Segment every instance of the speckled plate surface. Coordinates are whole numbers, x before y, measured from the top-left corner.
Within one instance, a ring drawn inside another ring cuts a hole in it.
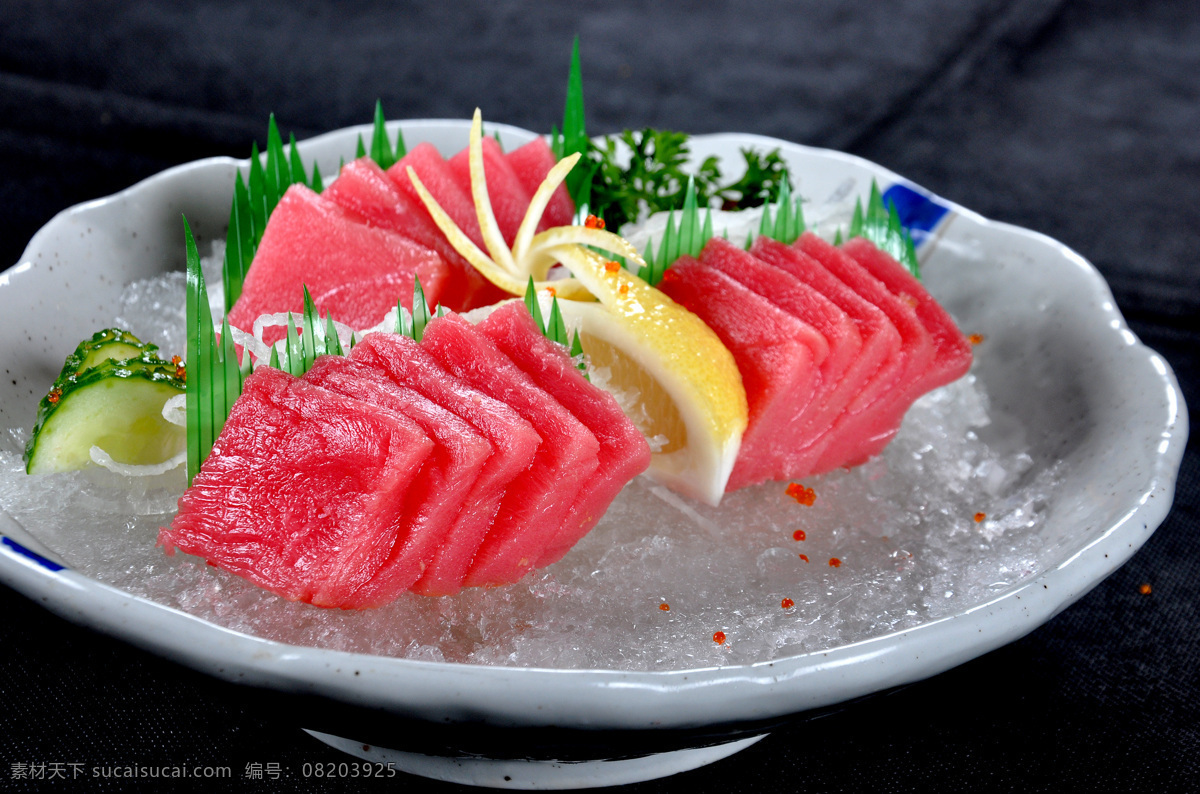
[[[755,664],[652,673],[506,668],[414,661],[286,645],[237,633],[94,581],[60,565],[60,558],[38,541],[38,530],[0,512],[0,578],[57,613],[227,680],[371,710],[409,723],[667,733],[676,730],[684,745],[716,745],[706,726],[756,725],[790,714],[821,708],[936,674],[1026,634],[1079,598],[1137,551],[1166,515],[1187,436],[1186,411],[1170,366],[1128,330],[1104,281],[1089,263],[1070,249],[1040,234],[988,220],[927,194],[877,165],[850,156],[756,136],[721,134],[694,138],[694,156],[737,157],[738,146],[779,147],[812,205],[868,191],[872,177],[884,187],[901,184],[944,210],[924,244],[924,278],[929,289],[967,327],[988,329],[988,344],[979,350],[976,371],[996,408],[1021,417],[1041,459],[1064,461],[1064,484],[1045,521],[1047,567],[1036,576],[950,617],[843,647]],[[0,428],[32,425],[37,401],[62,366],[63,339],[78,340],[111,323],[124,284],[184,266],[178,219],[185,212],[199,238],[223,235],[237,160],[214,158],[173,168],[117,194],[64,211],[36,234],[18,264],[0,275],[0,331],[3,335]],[[427,139],[449,154],[466,144],[467,121],[403,122],[409,146]],[[331,174],[363,129],[333,132],[301,144],[301,152]],[[620,774],[587,778],[615,782],[645,779],[714,760],[745,745],[741,743],[684,762],[627,766]],[[495,784],[497,770],[479,768],[447,779]],[[533,133],[497,126],[506,148],[527,141]],[[538,785],[568,784],[561,774]]]

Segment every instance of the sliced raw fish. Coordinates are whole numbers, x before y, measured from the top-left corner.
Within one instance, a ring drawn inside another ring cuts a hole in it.
[[[810,475],[820,453],[820,445],[815,443],[825,433],[866,381],[868,374],[878,369],[878,360],[871,361],[863,351],[863,337],[853,319],[823,294],[792,274],[717,237],[705,246],[699,261],[723,272],[798,319],[812,326],[828,344],[829,354],[820,365],[821,376],[817,392],[803,420],[803,428],[796,437],[800,445],[789,452],[787,470],[781,470],[775,480]],[[763,237],[762,243],[780,244]]]
[[[381,369],[396,383],[411,388],[465,420],[493,445],[495,451],[487,460],[476,482],[472,497],[464,503],[453,532],[448,534],[426,571],[413,587],[414,591],[428,595],[454,594],[460,590],[469,567],[499,509],[508,485],[530,467],[541,443],[541,438],[532,425],[507,405],[474,388],[446,370],[420,345],[409,338],[394,334],[368,334],[351,352],[350,359]]]
[[[242,292],[229,314],[230,324],[249,332],[260,315],[291,311],[299,316],[303,309],[303,286],[307,286],[319,311],[357,329],[375,326],[399,302],[411,309],[414,276],[419,278],[429,301],[438,301],[449,270],[443,258],[433,251],[389,230],[367,226],[332,202],[299,184],[291,186],[273,211],[243,285]],[[286,328],[269,327],[263,337],[269,343],[283,338]]]
[[[504,295],[482,277],[452,246],[422,205],[400,190],[371,158],[360,158],[344,166],[336,178],[321,195],[364,219],[368,224],[390,230],[408,238],[438,253],[451,268],[439,301],[451,310],[462,311],[501,299]]]
[[[862,238],[854,238],[843,244],[842,249],[879,280],[895,295],[905,302],[914,304],[916,314],[933,339],[935,354],[933,362],[919,383],[921,391],[927,391],[953,381],[965,374],[970,367],[973,357],[970,343],[947,312],[903,265],[869,241]]]
[[[877,279],[845,253],[810,232],[806,232],[795,242],[795,247],[817,260],[830,272],[862,297],[885,313],[900,335],[902,365],[895,381],[865,409],[849,419],[818,462],[818,470],[825,470],[839,466],[856,465],[879,453],[894,436],[907,409],[920,394],[920,380],[934,359],[934,345],[929,333],[919,321],[912,306],[895,296]]]
[[[539,137],[505,155],[518,179],[528,194],[532,197],[556,163],[552,150],[543,138]],[[570,225],[574,217],[575,207],[564,183],[555,190],[539,223],[538,230],[542,231],[550,227]]]
[[[455,530],[461,509],[476,496],[475,486],[481,471],[494,450],[493,446],[466,422],[412,389],[398,385],[381,369],[341,356],[320,356],[303,380],[322,388],[400,413],[415,422],[436,443],[426,462],[410,487],[395,544],[379,572],[353,595],[353,607],[366,607],[388,603],[413,585],[430,565],[437,550]]]
[[[435,320],[427,326],[421,345],[448,370],[495,399],[503,401],[533,425],[543,440],[529,469],[509,485],[498,514],[479,549],[463,583],[468,586],[504,584],[518,580],[536,564],[556,538],[572,505],[597,469],[599,444],[592,432],[517,367],[499,348],[465,320],[453,314]]]
[[[585,379],[564,347],[548,340],[537,328],[533,319],[522,303],[513,302],[493,312],[479,327],[523,372],[585,425],[599,442],[597,469],[593,477],[585,482],[561,527],[535,565],[541,567],[557,561],[594,526],[626,483],[649,466],[650,449],[643,436],[621,410],[614,398]]]
[[[199,556],[284,597],[328,607],[352,606],[354,594],[383,567],[395,542],[411,485],[435,444],[413,421],[400,414],[322,389],[266,366],[250,374],[207,460],[180,499],[178,513],[170,528],[161,529],[158,541],[171,553],[175,548]]]
[[[702,319],[732,353],[743,382],[749,410],[748,423],[726,491],[730,491],[763,481],[790,476],[797,463],[790,456],[807,445],[805,416],[821,386],[819,363],[828,354],[828,344],[813,328],[725,274],[686,255],[677,260],[665,274],[659,287],[664,293]]]

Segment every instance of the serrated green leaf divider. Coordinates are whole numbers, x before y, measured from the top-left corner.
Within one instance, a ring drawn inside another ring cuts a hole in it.
[[[873,179],[870,193],[865,210],[860,200],[856,200],[854,212],[845,238],[861,237],[870,241],[904,265],[915,277],[919,278],[919,263],[912,238],[900,222],[894,203],[885,207],[877,182]],[[842,241],[839,229],[834,245],[840,245]]]
[[[241,293],[243,282],[264,232],[271,213],[291,184],[304,184],[319,194],[325,188],[318,166],[314,161],[311,177],[307,175],[294,134],[290,135],[286,153],[274,114],[269,117],[265,163],[256,142],[252,145],[249,173],[244,181],[240,171],[235,178],[223,273],[225,311],[229,312]],[[398,132],[394,147],[388,137],[381,103],[377,99],[370,155],[383,168],[389,168],[406,153],[402,132]],[[366,156],[367,152],[360,134],[358,144],[358,157]]]
[[[424,330],[434,317],[445,316],[446,310],[440,305],[431,309],[428,303],[418,278],[414,276],[414,288],[412,304],[413,308],[411,313],[405,310],[401,302],[397,301],[397,318],[394,332],[408,337],[418,342],[422,341]]]
[[[564,110],[562,129],[551,127],[551,147],[556,160],[577,152],[586,155],[590,145],[586,132],[584,104],[579,49],[579,37],[574,38]],[[592,174],[590,170],[580,167],[571,171],[566,178],[567,189],[577,207],[587,203]]]
[[[185,398],[187,425],[188,480],[189,485],[208,455],[228,416],[229,410],[240,394],[246,368],[238,364],[227,319],[222,323],[222,337],[220,345],[216,342],[206,287],[196,244],[188,223],[184,217],[187,266],[187,285],[185,307],[186,321],[186,383]]]
[[[660,282],[665,271],[682,255],[697,257],[714,234],[711,207],[707,208],[701,223],[698,196],[693,177],[689,177],[683,204],[676,223],[674,210],[669,212],[666,225],[656,254],[652,241],[648,243],[643,256],[647,264],[639,269],[638,276],[654,287]],[[794,242],[806,228],[799,196],[793,197],[785,179],[773,205],[764,206],[758,236],[765,235],[786,244]],[[746,249],[750,247],[753,236],[747,238]]]
[[[397,131],[397,139],[394,148],[387,135],[385,118],[382,108],[381,101],[377,100],[374,117],[374,125],[370,153],[373,160],[384,170],[388,169],[407,153],[402,131]]]
[[[556,296],[552,298],[550,317],[544,321],[533,279],[530,276],[524,296],[524,304],[531,315],[539,331],[547,338],[568,348],[571,357],[576,358],[584,354],[578,331],[571,336],[568,332]],[[579,360],[577,367],[587,379],[586,366],[583,361]]]

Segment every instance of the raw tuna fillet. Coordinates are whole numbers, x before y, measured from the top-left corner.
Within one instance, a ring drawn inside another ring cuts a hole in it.
[[[415,423],[400,414],[320,389],[266,366],[249,376],[207,460],[179,501],[179,512],[170,528],[161,529],[158,540],[170,554],[178,547],[289,599],[330,607],[349,606],[359,588],[382,569],[395,542],[411,484],[435,445]]]
[[[421,142],[385,172],[401,192],[407,195],[415,204],[425,208],[407,173],[407,168],[411,166],[424,186],[447,214],[470,239],[482,250],[486,251],[480,230],[474,205],[469,193],[462,190],[448,164],[432,144]]]
[[[727,485],[727,491],[788,475],[796,465],[791,456],[806,446],[806,415],[821,387],[820,366],[829,351],[826,341],[811,327],[723,273],[686,256],[673,263],[658,287],[668,296],[701,318],[717,335],[732,354],[743,380],[749,409],[748,423],[737,459]]]
[[[848,401],[825,428],[813,427],[817,434],[803,454],[812,473],[819,473],[838,467],[847,461],[831,456],[823,465],[817,466],[827,448],[834,445],[844,429],[864,420],[865,409],[881,397],[899,376],[904,364],[899,333],[881,310],[861,298],[856,292],[830,273],[818,262],[797,249],[760,236],[751,248],[752,254],[822,294],[848,315],[859,332],[862,342],[859,354],[844,374],[837,399],[848,395]]]
[[[499,300],[506,296],[488,282],[456,251],[433,221],[424,207],[402,192],[371,158],[361,158],[344,166],[338,176],[321,195],[362,218],[369,224],[398,233],[438,253],[449,266],[450,272],[441,291],[440,302],[451,310],[462,311]]]
[[[570,509],[597,470],[599,443],[589,430],[534,382],[488,339],[462,318],[451,315],[431,321],[420,344],[451,372],[492,397],[506,403],[532,424],[543,440],[529,469],[509,485],[497,516],[478,551],[463,583],[468,586],[504,584],[518,580],[535,565],[558,535]]]
[[[814,442],[826,432],[865,381],[865,373],[858,367],[863,358],[863,339],[853,320],[842,310],[821,293],[786,271],[763,260],[720,238],[715,238],[706,245],[700,257],[701,263],[724,273],[799,320],[813,327],[828,344],[829,354],[820,366],[820,380],[812,402],[795,437],[795,444],[779,462],[780,466],[770,479],[800,478],[812,473],[821,448]],[[878,369],[878,360],[868,365]]]
[[[928,391],[958,379],[968,371],[973,358],[970,344],[943,307],[927,292],[922,284],[900,263],[869,241],[861,238],[853,238],[845,243],[841,248],[904,302],[915,304],[916,315],[932,337],[935,349],[935,359],[918,385],[922,391]]]
[[[498,225],[507,244],[511,248],[529,205],[531,195],[520,182],[497,142],[489,137],[482,137],[481,145],[488,196]],[[465,149],[451,158],[447,163],[459,186],[468,197],[472,197],[469,166],[469,151]]]
[[[463,420],[411,389],[397,385],[381,370],[341,356],[321,356],[304,377],[305,381],[334,392],[394,411],[411,419],[436,443],[433,450],[410,487],[395,544],[379,572],[352,596],[352,605],[356,607],[377,606],[391,601],[414,584],[432,562],[436,550],[454,529],[460,510],[472,497],[477,479],[493,449],[492,445]]]
[[[472,387],[448,372],[414,340],[394,334],[370,334],[352,350],[350,359],[384,370],[395,383],[414,389],[467,422],[493,445],[495,451],[487,460],[451,531],[435,554],[433,561],[412,589],[426,595],[447,595],[459,592],[471,563],[498,511],[508,485],[530,467],[542,439],[531,425],[508,406]]]
[[[899,375],[880,397],[846,422],[818,462],[818,470],[825,470],[841,465],[856,465],[879,453],[894,436],[907,409],[920,394],[919,381],[933,360],[934,349],[931,337],[917,318],[913,308],[888,291],[882,283],[846,254],[810,232],[805,232],[796,243],[795,247],[817,260],[829,271],[863,298],[884,312],[900,334],[902,366]]]
[[[387,230],[366,226],[341,208],[299,184],[289,188],[273,212],[243,284],[242,293],[229,314],[230,324],[249,332],[255,320],[263,314],[291,311],[299,315],[303,309],[302,286],[306,284],[318,309],[355,328],[367,328],[379,323],[398,300],[411,309],[414,276],[419,277],[429,302],[438,301],[448,270],[442,258],[427,248]],[[284,337],[286,328],[268,328],[263,338],[270,343]]]
[[[531,198],[556,163],[552,150],[543,138],[539,137],[529,143],[507,154],[506,157],[518,179]],[[575,207],[564,184],[555,190],[539,223],[538,230],[542,231],[550,227],[570,225],[574,217]]]
[[[547,549],[535,563],[538,568],[556,562],[595,525],[624,485],[649,466],[650,450],[643,436],[623,413],[614,398],[585,379],[575,366],[565,348],[549,340],[539,331],[524,304],[513,302],[493,312],[478,328],[540,387],[584,424],[599,442],[597,470],[591,479],[585,482],[559,531],[550,541]]]

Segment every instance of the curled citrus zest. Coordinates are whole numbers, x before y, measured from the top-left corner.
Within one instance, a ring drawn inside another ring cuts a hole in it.
[[[574,153],[555,164],[532,197],[529,207],[516,235],[512,251],[514,260],[520,263],[524,260],[533,241],[538,223],[554,193],[580,158],[581,153]]]
[[[560,246],[570,244],[594,246],[632,261],[639,266],[645,266],[645,262],[635,246],[616,234],[598,229],[578,226],[552,228],[535,236],[526,254],[529,272],[536,280],[545,278],[550,265],[558,261],[551,252]]]
[[[476,108],[473,117],[469,140],[468,155],[470,181],[472,197],[483,240],[494,262],[504,269],[514,274],[518,273],[513,254],[508,248],[495,217],[488,192],[482,153],[481,110]]]
[[[406,171],[414,187],[436,224],[456,251],[482,272],[495,266],[491,259],[463,232],[428,191],[412,167],[407,165]]]

